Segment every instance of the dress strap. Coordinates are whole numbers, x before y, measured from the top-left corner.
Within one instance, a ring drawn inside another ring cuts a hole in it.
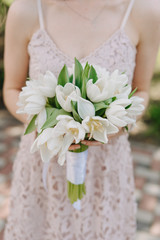
[[[130,0],[130,2],[127,9],[124,17],[121,24],[120,29],[124,29],[124,28],[126,24],[130,14],[133,7],[133,5],[135,0]]]
[[[44,21],[43,16],[42,5],[41,0],[37,0],[38,13],[39,17],[40,28],[43,29],[44,29]]]

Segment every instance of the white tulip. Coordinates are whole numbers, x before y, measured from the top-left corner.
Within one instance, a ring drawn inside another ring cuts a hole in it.
[[[116,96],[118,99],[123,98],[128,98],[129,93],[130,95],[131,90],[131,86],[132,85],[128,84],[128,78],[126,74],[121,74],[120,75],[119,70],[115,70],[110,76],[108,82],[108,94],[109,92],[108,98]]]
[[[72,111],[71,102],[71,98],[69,97],[72,97],[74,95],[80,96],[81,95],[80,90],[78,87],[71,83],[66,83],[64,87],[60,85],[59,84],[56,88],[56,96],[58,101],[60,105],[65,111],[70,112]]]
[[[30,152],[33,153],[39,150],[40,152],[41,158],[43,162],[47,162],[55,155],[59,152],[60,148],[60,139],[55,137],[55,133],[54,135],[55,129],[53,128],[47,128],[38,136],[34,142],[31,147]],[[51,149],[47,146],[52,142],[56,142],[57,143],[53,146],[55,147]]]
[[[64,135],[61,147],[61,149],[59,152],[58,163],[61,165],[63,165],[65,160],[65,155],[68,150],[69,147],[75,139],[75,142],[76,144],[80,142],[82,140],[84,140],[85,136],[85,130],[82,125],[78,122],[75,121],[72,117],[64,115],[60,115],[55,119],[59,120],[59,121],[56,127],[61,129],[64,128],[65,128],[65,135]]]
[[[101,78],[106,78],[106,80],[109,76],[109,71],[106,70],[106,68],[104,68],[98,65],[94,64],[92,64],[92,65],[96,71],[98,79]],[[85,67],[86,63],[82,62],[84,63],[81,64],[83,68]]]
[[[118,99],[120,100],[116,100],[110,104],[108,108],[106,109],[105,114],[108,120],[113,124],[118,127],[123,127],[127,125],[129,123],[133,123],[133,120],[127,116],[127,112],[125,108],[127,106],[131,104],[131,100],[127,99]]]
[[[97,75],[98,79],[101,78],[108,79],[109,75],[109,71],[106,70],[106,68],[104,68],[98,65],[94,64],[93,65],[94,69],[95,68]]]
[[[92,138],[92,136],[95,140],[105,143],[109,142],[108,141],[107,134],[113,134],[118,132],[119,131],[118,128],[108,121],[108,120],[98,116],[91,117],[87,116],[82,122],[82,125],[88,134],[89,132],[90,134],[90,138]]]
[[[47,71],[45,75],[43,75],[41,74],[37,80],[31,80],[26,82],[26,86],[22,88],[22,90],[19,95],[19,99],[17,105],[17,106],[21,107],[17,110],[17,113],[24,114],[28,114],[29,116],[33,115],[38,114],[42,111],[44,111],[45,105],[46,105],[47,97],[53,97],[55,94],[55,89],[57,84],[57,80],[54,75],[54,74],[49,71]]]
[[[55,118],[59,121],[58,124],[66,128],[66,132],[71,133],[71,134],[73,137],[76,143],[80,142],[80,140],[84,139],[85,135],[85,131],[82,125],[83,124],[81,124],[73,119],[72,117],[65,115],[60,115]]]
[[[89,101],[81,97],[76,94],[73,94],[69,96],[70,99],[74,101],[77,101],[77,108],[79,116],[83,119],[88,116],[95,116],[95,109],[93,104]]]
[[[100,78],[99,78],[94,84],[92,79],[90,79],[87,83],[87,87],[86,85],[87,91],[87,95],[89,99],[93,102],[98,102],[106,100],[109,98],[114,97],[116,96],[118,99],[123,98],[127,98],[131,91],[131,86],[132,85],[128,84],[128,78],[126,74],[119,74],[119,72],[120,71],[116,70],[110,75],[106,70],[106,73],[103,71]],[[99,71],[101,70],[100,68]]]
[[[41,132],[41,128],[44,124],[47,119],[47,115],[46,110],[44,107],[37,116],[37,117],[35,121],[35,125],[37,126],[37,130],[39,134]]]
[[[41,94],[37,86],[37,82],[35,81],[28,81],[26,86],[22,88],[22,90],[19,95],[19,99],[17,103],[17,106],[19,106],[19,108],[16,113],[24,114],[33,115],[40,113],[43,108],[45,107],[46,103],[46,98],[43,96]]]
[[[55,96],[55,91],[57,84],[57,79],[53,73],[49,71],[47,71],[44,76],[43,74],[42,76],[42,73],[39,77],[37,84],[37,86],[41,92],[43,96],[47,97],[51,97],[50,98]]]
[[[84,140],[85,136],[85,130],[82,125],[78,122],[75,121],[72,117],[65,115],[59,115],[56,119],[59,121],[55,127],[53,128],[48,128],[43,131],[36,139],[33,144],[31,148],[31,153],[36,152],[34,151],[40,150],[40,154],[42,159],[44,162],[48,161],[53,157],[58,154],[58,163],[63,166],[65,159],[65,155],[68,150],[69,147],[75,139],[76,144],[82,140]]]
[[[128,116],[135,119],[137,115],[139,115],[143,112],[144,108],[144,106],[145,105],[141,104],[144,100],[144,99],[137,96],[134,96],[130,98],[131,102],[131,107],[127,109],[126,108],[127,114]]]
[[[88,81],[86,87],[87,91],[87,95],[89,99],[93,102],[98,102],[106,100],[108,98],[109,94],[108,89],[109,91],[107,79],[105,78],[99,78],[94,84],[92,79],[91,79]]]

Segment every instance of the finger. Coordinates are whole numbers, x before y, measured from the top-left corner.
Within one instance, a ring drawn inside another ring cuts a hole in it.
[[[80,142],[83,144],[89,146],[98,146],[102,145],[102,143],[98,141],[92,141],[84,140]]]
[[[80,147],[80,145],[78,144],[74,144],[76,145],[70,145],[69,150],[73,150],[81,148]]]

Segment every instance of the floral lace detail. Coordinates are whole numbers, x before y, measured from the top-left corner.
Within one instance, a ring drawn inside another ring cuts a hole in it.
[[[72,207],[67,197],[65,164],[62,168],[58,165],[56,157],[51,160],[49,171],[47,176],[48,192],[45,191],[42,181],[42,169],[43,165],[39,153],[33,154],[29,154],[31,145],[35,138],[35,133],[22,136],[18,153],[13,168],[13,177],[11,195],[10,212],[5,231],[5,240],[90,240],[132,240],[135,238],[136,226],[136,204],[134,194],[134,189],[133,166],[130,147],[127,134],[122,135],[109,141],[109,143],[101,146],[93,147],[89,147],[87,166],[86,184],[87,194],[82,200],[82,211],[77,211]],[[106,68],[111,71],[117,68],[127,73],[131,83],[133,75],[135,64],[136,51],[124,31],[117,31],[109,40],[88,56],[81,60],[86,61],[92,64],[98,64]],[[28,46],[28,50],[30,55],[30,78],[36,78],[39,72],[43,73],[47,70],[53,71],[56,76],[64,64],[71,66],[73,61],[59,50],[44,30],[38,30],[33,36]]]
[[[87,56],[79,60],[81,62],[87,62],[87,61],[91,64],[96,64],[108,69],[110,72],[117,68],[121,71],[126,73],[128,75],[130,82],[132,81],[135,64],[136,49],[131,42],[129,38],[123,29],[118,29],[111,37],[97,48],[91,53]],[[65,63],[70,68],[74,62],[74,59],[70,58],[59,49],[44,29],[40,29],[34,33],[30,42],[28,46],[28,51],[30,55],[30,77],[35,79],[40,72],[43,73],[47,70],[53,71],[56,77]]]

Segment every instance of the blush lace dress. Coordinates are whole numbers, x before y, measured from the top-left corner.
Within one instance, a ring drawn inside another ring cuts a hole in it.
[[[134,240],[136,231],[136,214],[137,206],[135,201],[134,192],[133,164],[131,154],[130,144],[128,141],[128,134],[124,134],[109,141],[109,143],[101,146],[89,147],[87,167],[86,184],[87,194],[82,200],[82,211],[75,210],[67,198],[66,173],[66,166],[61,167],[58,165],[56,157],[51,160],[47,177],[48,192],[45,191],[42,181],[42,169],[43,165],[39,153],[30,154],[30,148],[35,138],[35,132],[26,136],[22,136],[18,153],[13,166],[13,177],[11,193],[10,211],[5,230],[4,240]],[[131,42],[124,29],[133,6],[134,0],[131,0],[127,9],[120,27],[111,37],[90,54],[79,61],[84,62],[88,61],[91,64],[97,64],[111,71],[118,68],[122,72],[126,71],[129,77],[130,82],[132,81],[135,65],[136,49]],[[40,0],[37,0],[38,6],[40,25],[40,29],[33,34],[28,46],[28,50],[30,57],[30,78],[35,79],[40,72],[44,74],[46,70],[50,70],[54,72],[56,76],[65,63],[68,66],[72,66],[74,60],[62,52],[56,45],[45,30],[44,25],[42,9]]]

